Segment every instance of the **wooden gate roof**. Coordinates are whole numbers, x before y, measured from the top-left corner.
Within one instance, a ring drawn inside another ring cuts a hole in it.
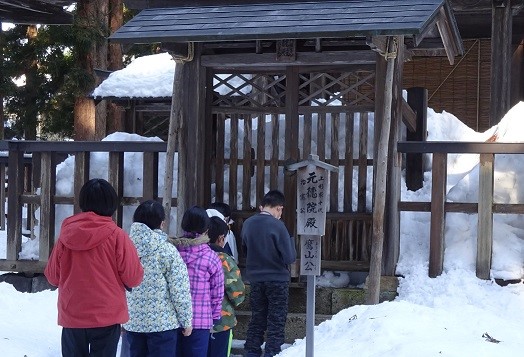
[[[457,53],[461,52],[462,46],[453,15],[446,0],[352,0],[342,1],[324,0],[297,2],[269,2],[194,6],[190,5],[145,9],[113,34],[110,39],[123,43],[179,42],[235,41],[272,39],[337,38],[367,36],[406,35],[415,37],[420,36],[419,41],[436,27],[436,22],[442,20],[446,22],[446,26],[441,26],[456,45]]]
[[[73,0],[2,0],[0,3],[0,21],[18,24],[71,24],[73,21],[73,17],[72,13],[65,11],[62,7],[72,5],[75,1]]]

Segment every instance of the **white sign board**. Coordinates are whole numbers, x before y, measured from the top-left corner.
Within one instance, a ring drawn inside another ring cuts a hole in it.
[[[329,173],[326,169],[313,165],[308,165],[298,169],[297,194],[297,234],[302,235],[316,235],[321,236],[325,234],[326,216],[327,204],[329,192]]]
[[[300,275],[310,275],[319,276],[321,273],[321,236],[308,236],[302,235],[300,238],[301,242],[300,257]]]

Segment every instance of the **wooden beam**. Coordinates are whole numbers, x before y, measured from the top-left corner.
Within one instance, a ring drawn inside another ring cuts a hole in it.
[[[315,52],[297,52],[295,61],[284,62],[277,60],[275,53],[228,54],[210,55],[202,55],[201,60],[201,66],[219,68],[251,67],[268,66],[280,68],[291,65],[329,65],[333,66],[340,65],[375,65],[375,57],[372,51],[362,50],[354,51],[341,51]]]
[[[402,120],[405,125],[410,132],[415,132],[417,129],[417,115],[405,100],[402,100]]]
[[[479,192],[477,240],[476,276],[481,279],[489,280],[492,260],[493,238],[493,195],[494,173],[494,154],[480,154]]]

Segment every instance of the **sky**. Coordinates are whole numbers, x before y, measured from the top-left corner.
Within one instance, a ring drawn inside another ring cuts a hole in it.
[[[495,215],[492,274],[492,280],[480,280],[475,277],[476,233],[476,215],[447,214],[444,271],[438,278],[428,278],[429,236],[429,213],[404,212],[401,216],[401,250],[397,270],[399,281],[398,297],[394,301],[373,305],[360,305],[347,308],[315,328],[314,356],[405,357],[432,356],[481,357],[521,357],[524,338],[524,221],[520,215]],[[47,291],[31,294],[18,292],[9,284],[0,282],[0,350],[2,356],[53,357],[60,355],[60,327],[56,325],[57,315],[56,307],[57,291]],[[483,141],[495,135],[498,142],[523,142],[521,136],[524,131],[524,101],[511,109],[498,125],[482,133],[471,130],[450,113],[428,110],[428,141]],[[476,202],[478,182],[478,155],[448,155],[448,201],[463,202]],[[497,155],[495,161],[495,203],[524,203],[524,166],[519,155]],[[429,201],[431,189],[431,158],[428,157],[423,188],[415,192],[408,191],[402,182],[402,199],[406,201]],[[133,195],[139,187],[141,168],[139,161],[125,158],[125,194]],[[57,167],[57,194],[72,193],[72,165],[74,158],[70,157]],[[342,273],[326,272],[317,280],[320,286],[347,286],[349,279]],[[280,356],[292,357],[305,356],[306,340],[297,340],[293,345],[286,345]],[[95,162],[107,160],[107,155],[100,154],[94,160],[92,176],[107,177],[106,166]],[[104,140],[161,140],[125,133],[114,133]],[[33,241],[24,241],[22,254],[28,259],[39,250]],[[493,278],[516,279],[521,283],[501,287],[494,282]],[[6,231],[0,231],[0,258],[5,258]],[[56,214],[59,221],[72,212],[65,208]],[[124,223],[124,230],[131,224],[127,219]],[[241,345],[243,341],[234,340],[234,344]],[[138,85],[129,87],[133,91]]]

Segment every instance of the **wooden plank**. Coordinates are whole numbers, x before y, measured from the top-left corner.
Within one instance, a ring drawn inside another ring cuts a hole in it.
[[[118,152],[110,152],[109,157],[108,180],[116,191],[118,197],[123,197],[124,187],[124,153]],[[123,220],[123,208],[122,204],[119,204],[117,209],[113,218],[117,224],[121,227]]]
[[[317,124],[317,155],[319,156],[319,160],[321,161],[325,161],[326,157],[325,151],[326,139],[326,114],[324,113],[321,113],[317,114],[318,119]]]
[[[322,260],[321,265],[322,269],[326,270],[360,272],[365,272],[369,271],[369,267],[370,265],[369,261],[358,261],[354,260],[350,261],[323,260]]]
[[[337,168],[337,171],[331,172],[330,177],[330,211],[338,211],[339,182],[339,170],[338,172],[339,164],[339,138],[340,116],[336,113],[331,114],[331,157],[329,163]]]
[[[353,113],[346,113],[345,130],[345,152],[344,156],[345,160],[343,165],[344,169],[344,211],[348,212],[353,210],[352,205],[353,183],[353,147],[354,125],[354,117]]]
[[[442,153],[433,153],[432,176],[431,211],[430,232],[430,245],[429,268],[429,276],[434,278],[440,275],[443,271],[445,218],[445,208],[444,204],[446,199],[447,165],[447,155]]]
[[[312,117],[311,113],[308,113],[303,116],[304,120],[303,131],[303,136],[302,134],[303,139],[302,144],[303,144],[302,157],[303,160],[307,159],[312,152],[311,150],[312,138]]]
[[[90,162],[90,152],[82,151],[75,154],[74,182],[74,186],[73,188],[75,200],[74,207],[74,214],[81,212],[78,199],[80,196],[80,191],[83,185],[89,180]]]
[[[0,259],[0,271],[14,271],[18,272],[39,273],[43,273],[46,265],[47,261],[27,260],[5,259]]]
[[[54,245],[55,237],[55,205],[53,199],[56,189],[56,165],[53,159],[53,154],[50,152],[43,152],[41,155],[41,179],[40,208],[40,217],[39,256],[39,260],[46,262]]]
[[[144,201],[158,198],[158,184],[159,156],[158,152],[143,152],[143,164],[142,185],[143,199]]]
[[[265,173],[265,140],[266,126],[265,115],[258,115],[257,122],[257,135],[256,174],[256,187],[255,202],[259,197],[263,197],[264,193]]]
[[[272,149],[270,163],[270,188],[274,188],[277,187],[279,170],[279,144],[280,136],[279,119],[278,115],[271,115],[272,133]],[[261,199],[261,197],[257,197],[257,199]]]
[[[493,240],[493,199],[494,167],[494,154],[480,154],[479,188],[478,220],[477,237],[476,276],[480,279],[489,280],[492,260]]]
[[[230,122],[230,154],[229,177],[229,204],[234,211],[238,207],[237,200],[237,194],[238,190],[237,185],[237,173],[238,167],[237,163],[238,157],[238,132],[239,128],[238,115],[234,114],[235,115],[231,115]]]
[[[368,132],[368,113],[360,113],[359,148],[358,173],[358,190],[357,209],[360,213],[366,211],[366,202],[367,180],[367,154]]]
[[[22,205],[20,201],[20,197],[23,192],[23,151],[14,150],[9,152],[8,173],[9,182],[8,195],[8,209],[9,215],[11,218],[7,230],[6,259],[16,261],[21,250],[22,228]]]
[[[217,201],[224,202],[224,176],[225,172],[224,159],[225,152],[224,148],[225,136],[225,114],[216,114],[216,134],[215,169],[215,195]]]
[[[241,205],[244,210],[248,209],[253,206],[251,206],[251,183],[252,161],[251,154],[252,146],[252,130],[251,115],[244,115],[244,121],[243,149],[242,168],[243,166],[242,189],[242,200]]]

